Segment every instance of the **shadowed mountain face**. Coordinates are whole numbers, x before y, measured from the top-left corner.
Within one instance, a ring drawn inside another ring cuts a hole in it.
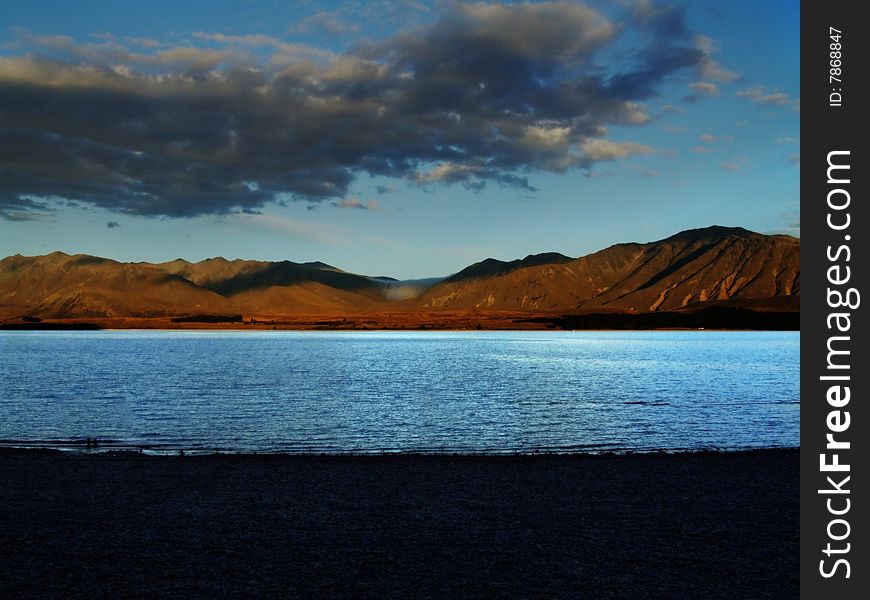
[[[185,277],[196,284],[232,300],[239,311],[276,314],[306,312],[343,312],[371,308],[373,304],[383,299],[382,284],[368,277],[344,272],[332,266],[319,262],[301,264],[288,261],[270,262],[237,260],[231,261],[221,258],[214,258],[195,263],[180,260],[154,265],[160,269]]]
[[[230,296],[246,291],[266,289],[273,287],[285,287],[305,283],[318,283],[331,287],[370,295],[375,298],[379,298],[379,287],[371,278],[344,272],[334,267],[318,262],[300,264],[288,261],[273,262],[237,260],[229,261],[223,258],[211,258],[194,264],[180,259],[170,262],[153,265],[159,269],[181,276],[198,285],[225,296]]]
[[[571,258],[558,253],[543,253],[535,255],[530,255],[523,259],[506,262],[490,258],[474,264],[447,278],[445,282],[459,282],[479,278],[493,277],[529,267],[552,264],[562,264],[572,262]]]
[[[679,233],[661,241],[644,244],[620,244],[575,260],[557,253],[540,254],[509,262],[487,259],[442,280],[403,282],[348,273],[322,263],[264,262],[215,258],[193,263],[180,259],[164,263],[124,263],[83,255],[70,256],[59,252],[37,257],[12,256],[0,261],[0,318],[28,315],[52,318],[75,317],[158,316],[237,313],[278,315],[308,313],[337,314],[367,311],[497,310],[539,312],[643,312],[679,309],[703,302],[722,302],[759,309],[796,309],[800,277],[798,240],[787,236],[764,236],[739,228],[712,227]]]

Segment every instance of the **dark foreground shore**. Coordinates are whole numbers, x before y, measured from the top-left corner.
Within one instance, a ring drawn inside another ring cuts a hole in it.
[[[252,456],[169,457],[64,455],[6,450],[0,453],[0,598],[37,597],[365,597],[794,598],[798,596],[798,450],[669,455],[477,457],[421,456],[373,457]]]

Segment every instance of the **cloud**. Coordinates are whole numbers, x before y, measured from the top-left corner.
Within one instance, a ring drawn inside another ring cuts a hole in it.
[[[259,214],[261,215],[237,215],[234,220],[230,222],[246,228],[250,228],[282,237],[301,240],[329,246],[345,246],[349,245],[347,230],[341,227],[313,221],[304,221],[273,215]]]
[[[361,28],[359,24],[347,20],[337,11],[320,11],[303,19],[299,22],[288,28],[288,33],[305,33],[313,31],[321,31],[335,35],[353,33],[359,32]]]
[[[691,148],[692,152],[700,154],[704,154],[712,152],[712,150],[710,147],[702,146],[695,146]]]
[[[775,139],[775,143],[779,144],[792,145],[798,143],[798,139],[794,137],[786,136]]]
[[[381,40],[361,42],[343,54],[262,34],[191,33],[191,46],[155,46],[107,36],[98,43],[81,43],[67,36],[45,36],[18,29],[11,53],[0,56],[0,153],[3,157],[0,216],[46,215],[61,197],[127,215],[181,217],[256,211],[273,202],[342,202],[358,175],[387,177],[425,186],[460,184],[474,190],[492,183],[532,190],[528,177],[537,172],[560,173],[653,150],[638,143],[606,140],[609,126],[638,127],[650,121],[645,105],[669,81],[701,76],[711,68],[713,45],[688,30],[681,8],[649,3],[622,16],[608,16],[576,1],[506,4],[446,3],[439,19]],[[700,83],[722,80],[704,76]],[[25,197],[46,199],[28,204]]]
[[[801,222],[799,210],[788,210],[779,214],[778,218],[783,225],[781,228],[766,232],[770,234],[785,234],[800,238],[800,232]]]
[[[790,163],[796,165],[794,166],[800,167],[800,153],[790,153],[787,158]]]
[[[257,47],[268,46],[279,48],[288,45],[276,38],[262,34],[236,35],[230,35],[203,31],[193,32],[192,37],[198,40],[220,43],[221,44],[232,44]]]
[[[106,225],[106,227],[110,229],[114,228],[118,228],[122,226],[116,221],[108,221]]]
[[[137,46],[144,48],[156,48],[162,45],[159,41],[151,38],[139,37],[125,37],[124,40],[128,43],[132,45]]]
[[[716,42],[709,37],[698,35],[695,40],[702,53],[702,57],[699,64],[698,70],[701,77],[707,80],[727,83],[736,81],[740,78],[739,74],[724,68],[711,57],[718,49]]]
[[[408,280],[397,282],[382,282],[383,287],[382,292],[387,300],[407,300],[415,298],[421,295],[427,290],[444,278],[439,277],[424,279]]]
[[[719,96],[719,89],[717,85],[709,82],[694,82],[687,85],[699,96],[703,95],[714,96]]]
[[[379,203],[375,200],[364,202],[358,198],[347,198],[339,201],[333,201],[332,206],[339,208],[345,209],[349,208],[370,211],[377,211],[379,208]]]
[[[736,162],[727,161],[725,162],[720,162],[718,166],[722,170],[732,172],[738,172],[742,170],[742,165]]]
[[[759,85],[743,90],[739,91],[735,94],[740,97],[746,98],[757,104],[773,106],[790,106],[799,112],[800,106],[800,99],[793,99],[786,93],[775,90],[769,90],[764,86]]]
[[[796,237],[800,237],[801,231],[801,222],[799,214],[792,214],[788,216],[792,217],[791,218],[785,232]]]
[[[484,188],[487,181],[495,181],[503,185],[531,191],[538,190],[529,184],[527,178],[506,172],[496,173],[491,173],[483,162],[477,162],[459,163],[445,160],[429,169],[412,173],[409,177],[411,181],[422,186],[426,186],[430,184],[443,184],[450,185],[458,183],[471,190],[478,191]],[[570,160],[574,160],[573,156]]]
[[[651,147],[641,144],[633,142],[613,142],[602,139],[596,139],[585,142],[582,146],[585,156],[591,161],[610,161],[628,156],[634,154],[649,154],[654,151]]]
[[[5,198],[0,195],[0,218],[13,222],[36,221],[41,221],[50,220],[57,210],[53,205],[56,201],[63,201],[59,198],[43,198],[25,194],[17,197],[13,197]]]
[[[712,134],[702,134],[698,136],[698,140],[705,143],[712,143],[718,140],[717,136],[716,136]]]

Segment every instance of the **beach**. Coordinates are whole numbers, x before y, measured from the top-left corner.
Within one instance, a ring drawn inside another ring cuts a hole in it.
[[[334,597],[379,598],[387,597],[756,598],[797,597],[798,591],[799,450],[618,455],[451,456],[439,455],[347,456],[236,455],[152,456],[129,453],[83,454],[0,449],[0,597]]]

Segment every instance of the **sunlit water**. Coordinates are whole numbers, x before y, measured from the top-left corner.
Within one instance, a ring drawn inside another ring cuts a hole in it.
[[[174,332],[104,331],[96,332],[0,332],[0,444],[81,447],[86,438],[98,439],[98,450],[121,447],[153,451],[360,452],[460,452],[635,451],[713,448],[792,447],[799,446],[799,334],[795,332],[240,332]]]

